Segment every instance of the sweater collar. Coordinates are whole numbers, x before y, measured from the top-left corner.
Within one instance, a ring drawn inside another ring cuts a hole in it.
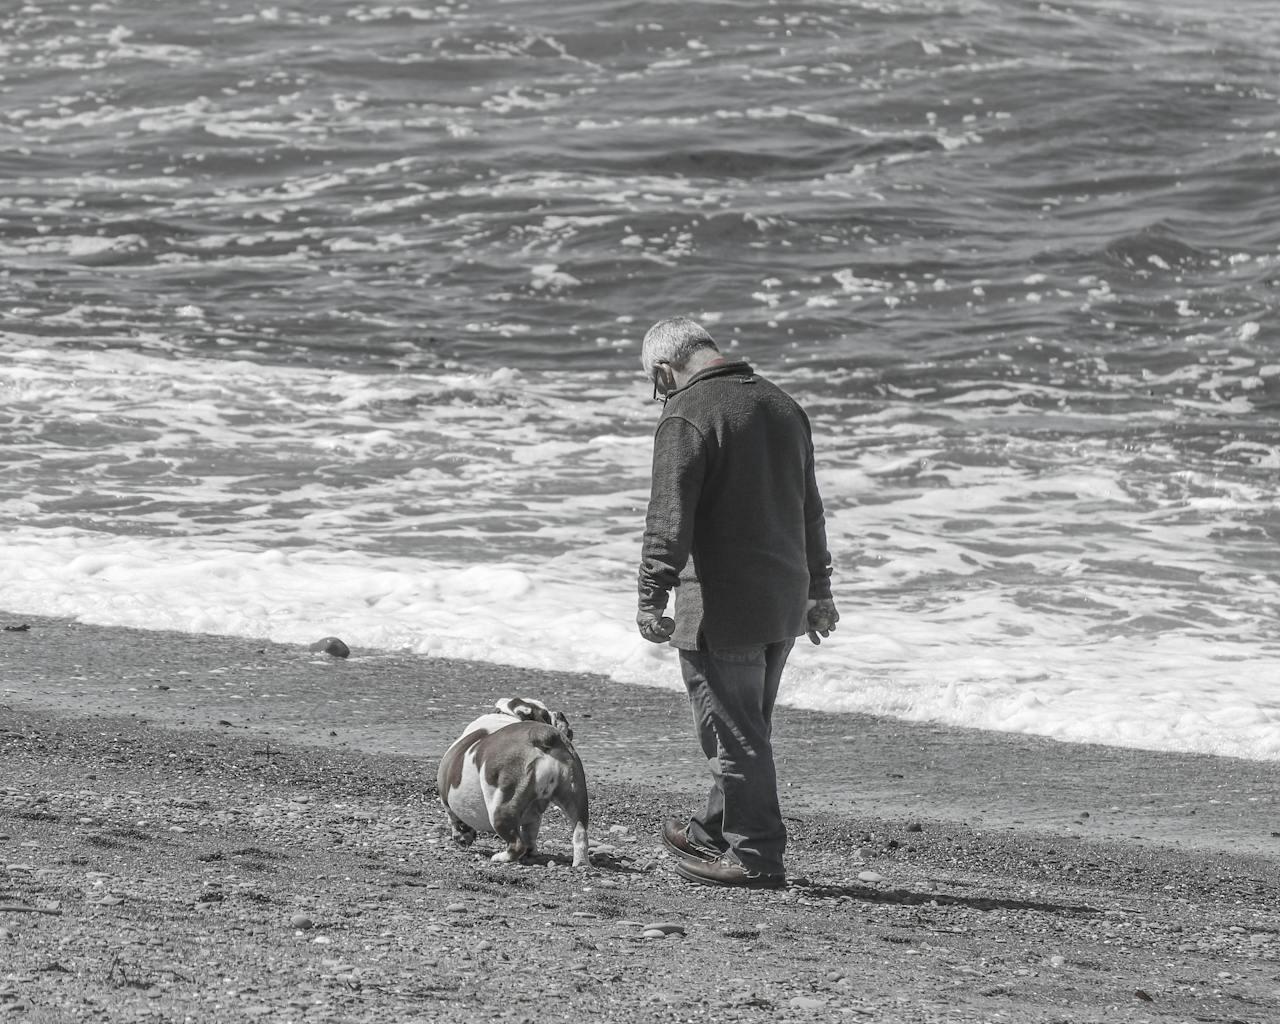
[[[751,376],[754,372],[746,360],[737,360],[708,367],[698,372],[682,387],[670,393],[668,398],[684,393],[697,384],[708,379],[724,376]]]

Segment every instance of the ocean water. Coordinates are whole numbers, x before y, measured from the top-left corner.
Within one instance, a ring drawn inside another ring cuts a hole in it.
[[[308,642],[334,633],[358,650],[403,649],[678,687],[674,655],[634,633],[634,588],[656,407],[637,366],[640,336],[660,316],[689,314],[805,403],[813,419],[843,622],[821,647],[798,644],[784,684],[783,702],[1125,745],[1276,759],[1280,752],[1280,20],[1273,2],[966,0],[435,3],[194,1],[181,8],[145,0],[31,1],[0,6],[0,608],[105,623]]]

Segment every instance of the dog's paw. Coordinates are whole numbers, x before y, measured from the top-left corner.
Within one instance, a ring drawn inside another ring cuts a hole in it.
[[[453,841],[459,845],[464,846],[469,846],[475,841],[477,834],[475,829],[455,829],[452,834]]]
[[[521,844],[509,846],[505,849],[493,855],[490,859],[492,863],[508,863],[517,862],[523,859],[530,851]]]

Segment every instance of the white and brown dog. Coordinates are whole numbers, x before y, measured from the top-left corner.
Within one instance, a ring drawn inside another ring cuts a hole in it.
[[[468,845],[478,832],[495,833],[509,845],[490,859],[496,862],[512,862],[534,852],[544,812],[554,802],[573,824],[573,868],[589,866],[587,831],[588,797],[584,768],[572,744],[573,732],[564,713],[552,712],[539,701],[527,698],[508,698],[495,703],[499,713],[488,713],[471,722],[441,758],[438,773],[438,794],[453,827],[453,839]]]

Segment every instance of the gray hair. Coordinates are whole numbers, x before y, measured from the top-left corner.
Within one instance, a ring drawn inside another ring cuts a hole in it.
[[[643,339],[641,356],[642,368],[652,378],[656,363],[664,362],[676,369],[682,369],[696,352],[705,349],[718,350],[716,343],[707,331],[694,321],[684,317],[673,317],[658,321],[648,330]]]

